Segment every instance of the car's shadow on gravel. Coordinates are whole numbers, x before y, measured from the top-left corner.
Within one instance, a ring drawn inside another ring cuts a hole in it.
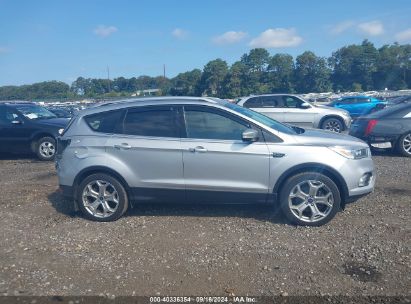
[[[36,156],[33,154],[28,153],[26,154],[20,154],[4,153],[0,153],[0,160],[36,160]]]
[[[273,223],[288,224],[279,211],[271,205],[243,205],[229,204],[225,205],[213,204],[190,204],[160,203],[150,204],[146,203],[144,204],[136,204],[126,212],[124,216],[129,218],[141,216],[162,216],[185,217],[222,217],[253,218],[260,221],[268,221]],[[80,211],[76,211],[71,200],[64,197],[58,190],[48,195],[48,199],[53,207],[60,213],[70,217],[83,217]]]

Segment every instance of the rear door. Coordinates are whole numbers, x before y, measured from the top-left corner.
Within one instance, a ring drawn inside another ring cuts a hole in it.
[[[187,193],[187,200],[194,203],[199,202],[215,203],[265,202],[269,189],[269,149],[263,140],[252,143],[242,142],[242,132],[248,128],[253,127],[249,123],[226,111],[212,107],[191,105],[184,107],[183,119],[185,123],[186,134],[184,134],[181,143],[183,151],[184,175]]]
[[[177,119],[177,112],[178,106],[156,106],[143,106],[127,109],[123,123],[122,134],[116,134],[109,139],[107,145],[107,153],[111,153],[132,169],[137,179],[127,181],[132,188],[132,195],[135,199],[149,201],[161,201],[168,202],[175,201],[182,202],[184,199],[184,184],[182,154],[179,125]]]

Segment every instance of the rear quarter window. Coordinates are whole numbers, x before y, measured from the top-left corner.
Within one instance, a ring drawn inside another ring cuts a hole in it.
[[[105,133],[120,133],[124,110],[116,110],[112,111],[103,112],[96,114],[89,115],[84,118],[86,122],[91,129],[96,132]]]

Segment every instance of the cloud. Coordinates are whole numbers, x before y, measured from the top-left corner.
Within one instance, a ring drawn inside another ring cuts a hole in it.
[[[273,29],[268,29],[260,34],[259,36],[251,40],[252,41],[248,44],[252,47],[271,48],[292,47],[297,46],[302,43],[303,39],[297,34],[295,28],[284,29],[286,28],[275,28]]]
[[[184,30],[180,28],[177,28],[173,30],[171,34],[176,38],[182,40],[188,37],[188,31]]]
[[[212,40],[213,43],[218,45],[222,45],[233,44],[239,42],[244,39],[247,35],[247,33],[246,32],[238,31],[229,31],[227,32],[222,34],[218,36],[213,37]]]
[[[410,28],[408,29],[407,29],[398,33],[395,35],[395,39],[400,42],[402,42],[411,41],[411,28]]]
[[[374,21],[372,21],[358,24],[358,28],[361,32],[370,36],[376,36],[380,35],[384,33],[384,27],[382,23],[380,21],[376,20]]]
[[[341,22],[330,28],[330,33],[334,35],[338,35],[346,31],[351,28],[355,25],[355,22],[351,21],[352,20],[349,20]]]
[[[118,31],[117,27],[113,26],[110,26],[100,25],[93,30],[93,31],[95,35],[102,37],[107,37],[114,33]]]

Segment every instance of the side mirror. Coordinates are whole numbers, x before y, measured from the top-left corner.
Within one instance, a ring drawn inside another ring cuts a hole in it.
[[[16,125],[20,125],[24,123],[20,120],[14,120],[10,122],[12,123],[10,124]]]
[[[242,140],[245,142],[253,142],[258,141],[259,137],[259,132],[253,129],[246,129],[242,134]]]
[[[300,108],[305,109],[311,108],[311,105],[309,103],[305,102],[301,104],[300,107]]]

